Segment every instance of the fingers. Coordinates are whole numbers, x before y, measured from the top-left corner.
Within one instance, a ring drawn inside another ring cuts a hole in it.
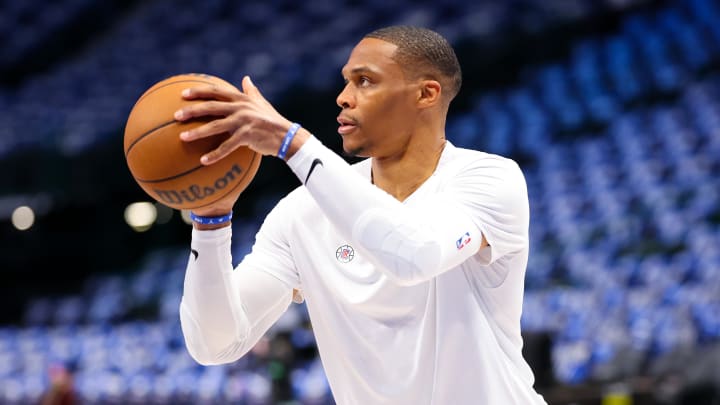
[[[198,99],[202,99],[226,101],[235,101],[241,93],[239,90],[233,87],[214,85],[203,85],[201,86],[196,86],[185,89],[182,92],[182,97],[189,100]]]
[[[201,159],[202,165],[210,165],[222,159],[241,146],[247,146],[262,154],[270,154],[277,150],[275,136],[283,127],[287,128],[290,124],[288,120],[281,116],[265,98],[247,75],[242,80],[243,91],[230,91],[222,93],[228,89],[212,86],[194,87],[183,92],[184,98],[210,99],[206,101],[193,103],[176,111],[174,116],[177,121],[186,121],[192,118],[203,117],[207,122],[180,134],[180,139],[187,142],[228,133],[233,134],[215,149],[205,154]]]
[[[262,99],[262,96],[259,90],[254,84],[250,78],[249,76],[244,76],[242,83],[243,92],[249,95],[256,97],[261,97]]]
[[[202,125],[187,131],[181,132],[179,135],[182,141],[193,141],[199,139],[234,131],[235,127],[229,118],[219,118],[210,121]]]
[[[209,100],[205,103],[198,103],[181,109],[174,113],[175,120],[183,121],[195,117],[211,115],[216,116],[223,115],[227,115],[233,110],[226,104],[243,99],[243,95],[239,90],[231,86],[206,85],[187,88],[182,91],[182,97],[187,100]]]
[[[233,113],[237,107],[232,103],[217,101],[207,101],[186,106],[176,111],[174,115],[175,120],[181,121],[185,121],[192,118],[214,116],[218,117],[221,116],[227,116]]]
[[[260,91],[255,85],[252,81],[249,76],[245,76],[242,81],[243,92],[247,95],[256,99],[261,102],[261,104],[270,109],[274,109],[274,108],[267,99],[266,100]]]
[[[239,136],[231,136],[222,143],[215,149],[209,152],[201,157],[201,163],[204,165],[210,165],[222,159],[230,154],[240,146],[246,145]]]
[[[190,100],[198,100],[203,99],[212,100],[202,103],[197,103],[180,109],[174,113],[174,118],[179,121],[184,121],[194,117],[209,116],[227,116],[233,113],[237,108],[233,102],[248,101],[247,95],[262,100],[262,104],[269,104],[264,98],[257,87],[253,84],[249,76],[244,76],[242,83],[244,93],[231,87],[214,85],[200,86],[184,89],[182,93],[183,98]]]

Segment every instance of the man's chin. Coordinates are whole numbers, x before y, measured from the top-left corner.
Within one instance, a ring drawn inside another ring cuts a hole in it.
[[[368,157],[364,152],[364,148],[360,147],[352,147],[343,143],[343,152],[344,156],[348,157],[359,158],[363,158]]]

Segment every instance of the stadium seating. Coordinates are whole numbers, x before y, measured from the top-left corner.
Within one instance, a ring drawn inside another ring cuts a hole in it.
[[[531,243],[522,326],[524,331],[551,333],[553,372],[560,383],[609,382],[644,374],[661,377],[691,353],[720,345],[720,62],[720,7],[712,0],[672,1],[660,8],[629,13],[615,32],[576,39],[567,58],[527,67],[517,82],[506,88],[474,93],[468,111],[457,112],[448,123],[448,138],[457,145],[521,158],[531,201]],[[382,16],[399,16],[391,21],[437,26],[453,41],[480,35],[477,18],[508,17],[501,2],[485,7],[452,0],[441,8],[385,0],[339,9],[324,1],[227,2],[215,0],[200,8],[192,2],[153,1],[137,6],[90,47],[11,87],[0,87],[0,158],[27,149],[55,148],[70,157],[108,139],[112,129],[122,128],[131,101],[159,77],[185,71],[205,71],[239,82],[239,72],[252,74],[270,99],[283,97],[283,90],[301,84],[320,92],[329,91],[352,42]],[[217,403],[270,404],[284,385],[303,405],[332,403],[304,306],[295,304],[251,354],[228,366],[199,367],[186,353],[177,315],[187,252],[183,248],[160,250],[145,258],[143,266],[126,274],[104,275],[87,281],[83,293],[59,297],[37,297],[26,307],[23,326],[0,327],[0,403],[36,403],[48,386],[47,364],[60,363],[73,369],[78,392],[89,403]],[[88,8],[92,2],[67,0],[30,19],[26,3],[4,3],[0,15],[0,39],[9,34],[9,22],[24,23],[21,39],[2,51],[0,67],[10,69],[41,44],[42,39]],[[575,2],[577,9],[552,9],[568,2],[530,2],[537,26],[592,12],[598,2]],[[259,223],[237,226],[233,257],[240,258],[248,251]],[[709,356],[697,365],[695,376],[720,365],[720,355]],[[484,29],[507,30],[508,19],[498,18]],[[208,20],[216,21],[212,30],[201,29]],[[297,355],[282,355],[289,345]]]

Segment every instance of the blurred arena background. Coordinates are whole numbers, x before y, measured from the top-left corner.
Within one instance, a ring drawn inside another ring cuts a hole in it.
[[[77,404],[333,404],[303,305],[295,305],[248,356],[229,366],[199,367],[186,353],[177,314],[191,230],[180,213],[161,206],[131,204],[149,201],[130,176],[122,154],[122,132],[132,104],[149,85],[169,75],[191,72],[211,73],[237,84],[247,73],[282,113],[305,124],[326,144],[338,150],[335,96],[343,84],[339,72],[354,44],[369,30],[389,24],[417,24],[438,30],[456,46],[466,83],[451,110],[447,136],[453,143],[515,158],[528,179],[531,207],[531,248],[522,325],[525,336],[525,353],[537,375],[537,386],[551,404],[720,404],[720,2],[713,0],[494,0],[468,1],[352,0],[184,1],[0,0],[0,382],[0,404],[42,403],[60,369],[70,374]],[[238,260],[249,249],[260,220],[280,196],[299,184],[288,168],[268,157],[236,209],[234,257]]]

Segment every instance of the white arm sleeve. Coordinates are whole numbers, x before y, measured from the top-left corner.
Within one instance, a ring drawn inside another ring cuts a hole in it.
[[[387,193],[371,184],[338,155],[324,146],[312,136],[287,163],[305,186],[323,211],[338,229],[362,248],[387,276],[400,285],[412,285],[426,281],[458,265],[477,252],[481,246],[482,236],[480,229],[471,216],[456,201],[448,201],[441,196],[415,209],[407,207]]]
[[[292,297],[292,288],[266,272],[252,269],[233,270],[231,255],[231,227],[210,231],[192,230],[192,249],[185,275],[183,296],[180,305],[180,319],[186,346],[191,356],[201,365],[214,365],[235,361],[249,351],[290,305]]]

